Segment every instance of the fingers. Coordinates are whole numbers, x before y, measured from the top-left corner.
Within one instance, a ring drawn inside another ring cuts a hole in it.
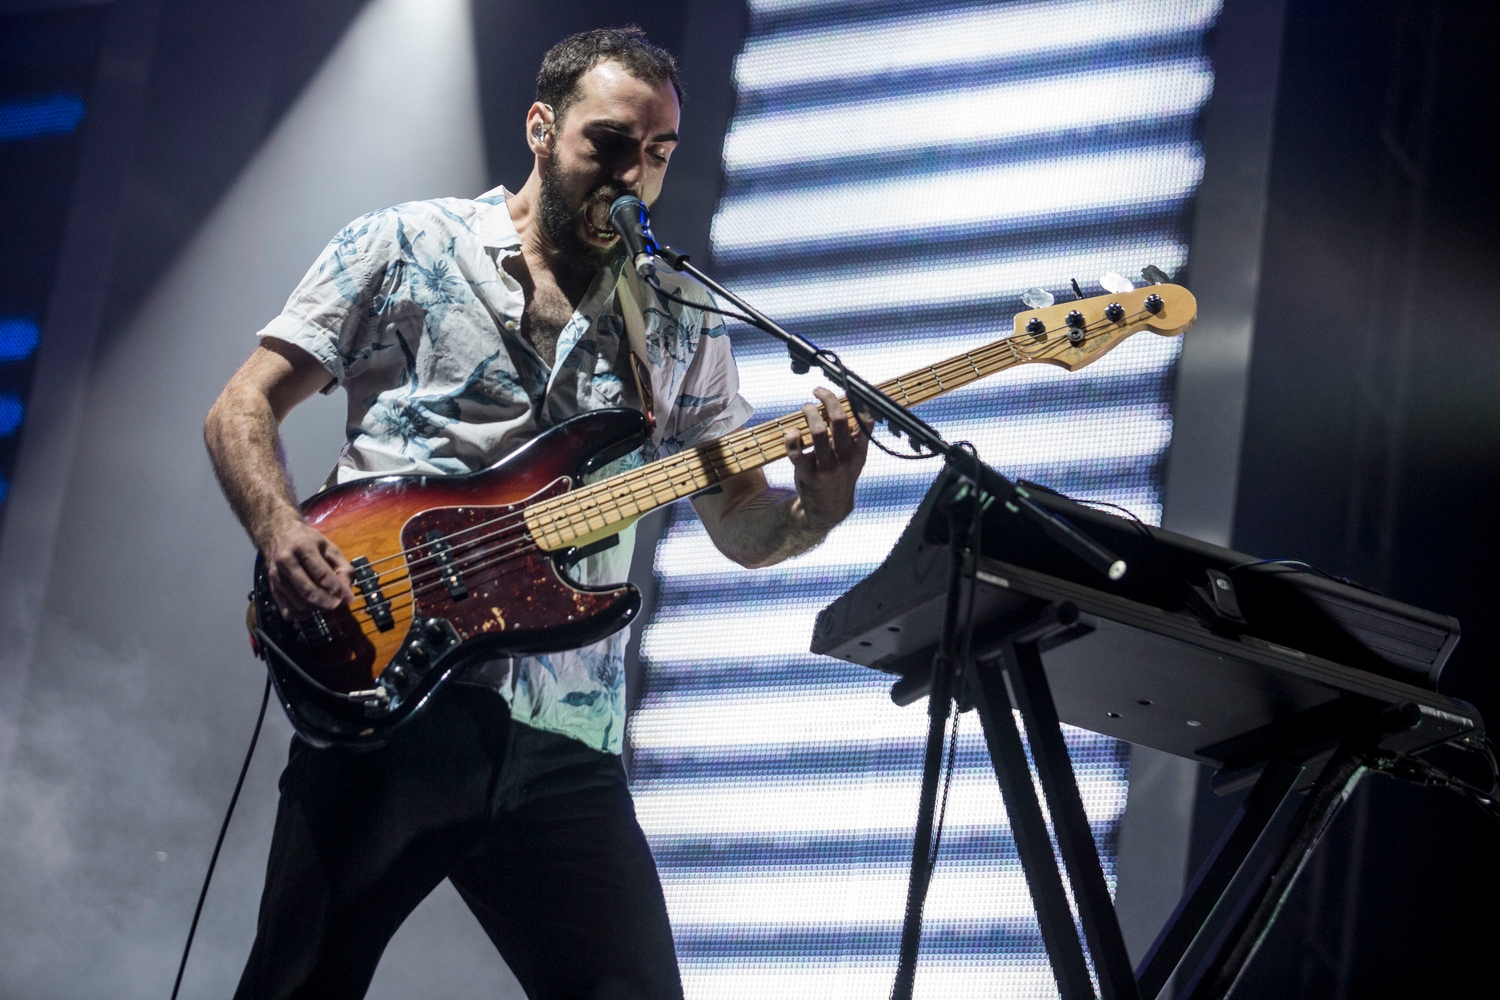
[[[324,587],[347,603],[354,599],[352,588],[354,573],[353,567],[338,547],[325,537],[322,541],[320,549],[323,556],[334,575],[335,587]]]
[[[784,446],[792,465],[799,470],[805,467],[809,459],[804,450],[801,432],[794,428],[787,428],[784,435]]]
[[[352,567],[339,549],[316,529],[300,523],[289,529],[274,542],[267,554],[268,576],[273,596],[284,618],[301,618],[320,610],[333,610],[353,600],[352,584],[353,574]]]
[[[811,467],[824,470],[833,470],[841,464],[853,463],[857,468],[862,466],[868,447],[867,435],[860,433],[856,434],[850,427],[849,412],[842,400],[827,388],[819,387],[814,392],[821,406],[816,403],[803,404],[803,413],[812,441]],[[809,461],[800,438],[792,431],[786,434],[787,450],[798,467],[806,466]]]
[[[314,593],[304,595],[308,602],[324,609],[332,610],[352,596],[345,582],[330,563],[320,547],[299,549],[297,555],[306,576],[314,586]]]
[[[273,596],[284,619],[303,618],[320,608],[312,599],[319,591],[298,562],[293,558],[285,561],[274,562],[267,571]]]
[[[814,458],[818,467],[825,469],[832,468],[836,463],[835,452],[828,425],[824,418],[822,409],[811,403],[803,404],[803,415],[808,425],[812,440]],[[824,396],[820,395],[818,399],[822,400]]]
[[[849,416],[843,402],[829,390],[821,388],[813,390],[823,404],[826,412],[835,453],[841,457],[850,455],[853,449],[853,436],[849,424]]]

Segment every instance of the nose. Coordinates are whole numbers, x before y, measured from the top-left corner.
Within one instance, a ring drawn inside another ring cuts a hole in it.
[[[615,165],[614,178],[621,185],[632,192],[637,193],[646,174],[646,149],[642,146],[638,146],[632,150],[622,152]]]

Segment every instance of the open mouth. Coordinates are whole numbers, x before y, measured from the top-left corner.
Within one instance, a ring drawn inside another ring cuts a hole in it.
[[[588,236],[598,243],[608,243],[617,239],[617,234],[610,224],[609,217],[610,200],[596,199],[586,203],[583,215],[584,228]]]

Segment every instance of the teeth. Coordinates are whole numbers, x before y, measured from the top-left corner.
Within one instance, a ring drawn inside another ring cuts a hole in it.
[[[612,234],[613,230],[610,226],[608,216],[608,206],[601,201],[595,201],[589,205],[586,214],[586,221],[595,232],[601,235]]]

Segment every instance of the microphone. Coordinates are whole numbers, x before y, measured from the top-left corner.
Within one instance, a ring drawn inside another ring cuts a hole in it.
[[[616,199],[611,205],[608,216],[611,226],[620,234],[638,275],[645,279],[654,271],[653,256],[659,252],[659,247],[651,230],[649,214],[645,205],[637,196],[626,194]]]

